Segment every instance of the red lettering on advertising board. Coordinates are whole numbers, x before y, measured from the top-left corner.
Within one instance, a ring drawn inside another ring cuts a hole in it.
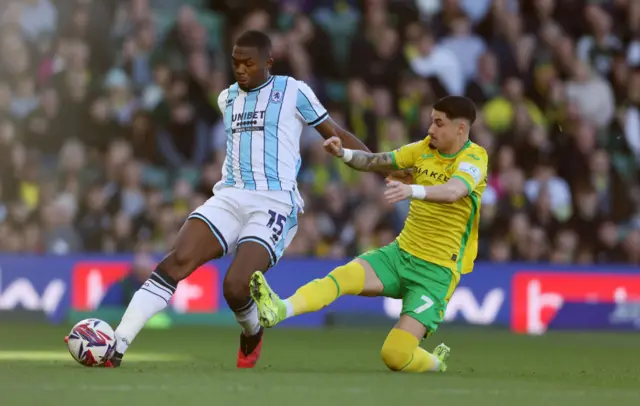
[[[96,308],[110,285],[121,279],[129,272],[131,264],[127,262],[80,262],[75,265],[72,273],[71,300],[73,309],[80,311],[89,311]],[[219,306],[219,286],[218,269],[214,266],[208,264],[202,266],[186,279],[180,282],[176,291],[172,298],[171,303],[173,310],[184,313],[189,312],[207,313],[217,311]]]
[[[579,273],[561,272],[557,273],[531,272],[515,273],[512,284],[512,316],[511,327],[514,332],[540,334],[545,332],[548,325],[565,302],[597,302],[606,303],[621,302],[640,299],[640,275],[605,273]]]

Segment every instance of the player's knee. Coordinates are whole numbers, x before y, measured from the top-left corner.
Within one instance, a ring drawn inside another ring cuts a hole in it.
[[[388,368],[393,371],[400,371],[410,364],[413,358],[413,354],[415,349],[418,344],[418,340],[412,335],[406,331],[396,328],[391,330],[384,343],[381,352],[381,356],[383,361]]]
[[[390,370],[395,371],[401,371],[404,367],[410,363],[413,351],[413,348],[408,348],[398,347],[386,342],[381,349],[381,357],[384,363]]]
[[[346,265],[342,265],[335,268],[328,274],[332,276],[332,277],[338,280],[347,279],[351,276],[350,273],[350,268],[347,263]]]
[[[229,272],[223,282],[223,295],[228,304],[232,309],[245,303],[247,298],[249,295],[249,282],[248,278],[240,277]]]
[[[364,287],[365,279],[365,272],[363,266],[353,260],[352,262],[338,267],[331,271],[328,276],[331,277],[339,288],[339,294],[342,295],[346,294],[349,295],[356,295],[361,293]]]
[[[197,265],[194,261],[193,256],[186,250],[177,248],[179,249],[174,249],[162,260],[158,266],[158,268],[168,275],[172,277],[174,280],[179,281],[190,275],[195,269]]]

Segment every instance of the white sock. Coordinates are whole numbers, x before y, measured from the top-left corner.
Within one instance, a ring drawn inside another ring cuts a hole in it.
[[[294,311],[293,306],[288,298],[282,301],[286,307],[286,318],[290,318],[290,317],[294,316]]]
[[[432,354],[428,354],[431,356],[435,363],[435,365],[432,370],[433,371],[437,371],[440,363],[439,359],[434,355]]]
[[[252,299],[246,306],[234,312],[236,320],[242,328],[244,334],[248,336],[252,336],[258,333],[261,327],[259,323],[258,312],[257,305]]]
[[[116,339],[116,351],[120,353],[124,353],[140,331],[144,326],[153,316],[166,308],[176,288],[175,282],[171,281],[167,281],[168,277],[163,277],[154,271],[150,277],[139,290],[135,293],[126,310],[119,325],[115,331]]]

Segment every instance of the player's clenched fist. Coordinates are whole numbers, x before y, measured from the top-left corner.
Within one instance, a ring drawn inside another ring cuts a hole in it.
[[[389,203],[396,203],[400,201],[408,199],[412,196],[412,189],[410,185],[407,185],[400,182],[391,180],[387,182],[387,187],[384,194]]]
[[[406,169],[404,170],[399,170],[391,172],[390,172],[386,178],[387,181],[398,181],[402,183],[407,184],[409,185],[413,183],[412,169]]]
[[[337,157],[341,157],[344,155],[344,151],[341,140],[337,136],[332,136],[324,142],[323,146],[325,150],[332,155]]]

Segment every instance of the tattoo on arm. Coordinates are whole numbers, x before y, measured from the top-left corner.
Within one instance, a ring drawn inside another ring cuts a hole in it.
[[[391,153],[387,152],[383,153],[373,153],[355,150],[354,149],[352,160],[346,164],[352,168],[359,171],[367,171],[390,170],[395,169],[392,158]]]

